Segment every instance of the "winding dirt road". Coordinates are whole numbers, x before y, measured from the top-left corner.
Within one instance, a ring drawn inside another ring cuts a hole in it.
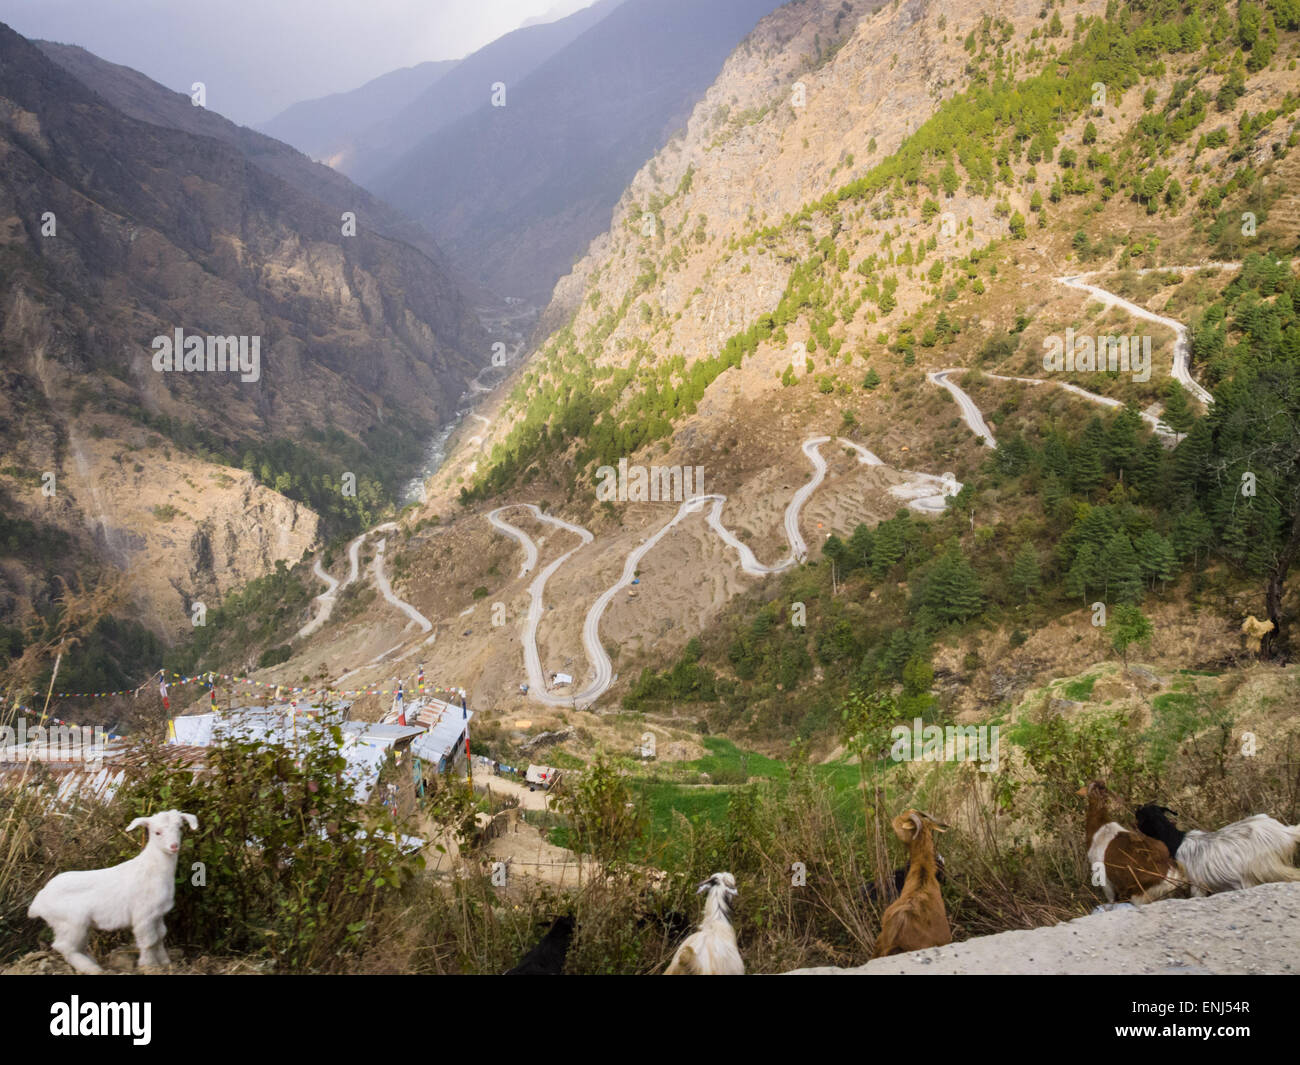
[[[726,545],[736,551],[742,571],[758,577],[782,572],[806,559],[808,549],[799,527],[800,511],[825,478],[827,465],[819,450],[832,437],[820,436],[806,439],[801,448],[813,467],[813,476],[795,492],[784,513],[783,527],[789,550],[784,558],[770,566],[759,562],[751,549],[722,524],[721,515],[728,497],[717,493],[692,497],[681,504],[674,516],[627,556],[620,577],[595,600],[584,619],[582,639],[592,678],[581,691],[563,696],[548,691],[535,636],[545,610],[544,593],[547,580],[579,550],[595,541],[591,531],[546,513],[533,503],[507,504],[488,513],[490,525],[517,541],[525,553],[519,576],[526,576],[538,565],[538,547],[530,535],[501,517],[509,509],[526,509],[537,521],[576,535],[580,541],[537,573],[528,589],[530,604],[522,635],[530,699],[553,707],[590,703],[607,691],[615,678],[611,661],[599,638],[600,619],[619,591],[632,583],[641,560],[681,521],[707,507],[706,522]],[[1174,329],[1176,340],[1171,375],[1203,403],[1213,403],[1213,397],[1190,377],[1188,332],[1184,325],[1083,280],[1088,274],[1056,278],[1060,284],[1093,295],[1107,307],[1118,306],[1137,317]],[[890,487],[890,492],[918,511],[939,514],[962,486],[949,472],[941,475],[901,470],[910,480]],[[342,582],[327,574],[317,559],[312,570],[329,587],[315,599],[319,606],[316,616],[297,633],[301,637],[314,633],[330,618],[338,593],[359,578],[359,548],[369,534],[398,529],[396,523],[386,522],[355,538],[348,546],[349,574]],[[996,449],[996,438],[973,399],[950,378],[965,369],[952,368],[927,372],[927,380],[951,393],[966,425],[986,448]],[[434,625],[417,609],[394,594],[384,571],[386,541],[381,539],[371,568],[374,582],[384,599],[407,615],[426,635]],[[990,374],[990,378],[1033,385],[1054,384],[1093,402],[1117,409],[1123,403],[1065,382]],[[861,465],[884,466],[883,461],[863,445],[838,437],[838,442],[856,452]],[[1151,414],[1141,414],[1160,437],[1178,436]],[[482,447],[483,437],[471,437],[469,443]],[[473,417],[490,427],[487,417],[474,413]],[[1207,267],[1171,267],[1183,272]],[[378,657],[382,658],[405,646],[400,644]],[[1220,268],[1240,264],[1209,264]]]
[[[736,551],[742,571],[758,577],[781,572],[807,559],[807,546],[799,527],[800,511],[825,478],[827,465],[819,449],[832,438],[823,436],[806,439],[801,448],[813,467],[813,476],[796,491],[784,513],[783,526],[788,545],[787,556],[772,565],[761,564],[751,549],[722,523],[721,514],[728,497],[715,493],[692,497],[681,504],[674,516],[628,555],[619,578],[594,601],[583,622],[582,640],[593,677],[581,691],[565,695],[548,692],[536,640],[537,630],[545,611],[544,594],[546,582],[575,552],[594,541],[594,534],[582,527],[545,514],[535,504],[510,504],[491,511],[487,518],[494,528],[518,541],[526,555],[519,574],[521,578],[533,570],[539,558],[537,545],[527,533],[502,519],[503,512],[513,508],[527,509],[536,519],[577,535],[582,540],[539,572],[528,588],[530,603],[522,634],[529,697],[551,707],[591,703],[609,688],[615,677],[610,659],[601,642],[599,632],[600,619],[619,591],[631,585],[642,560],[679,522],[709,506],[705,521],[726,545]],[[958,492],[962,486],[950,477],[908,473],[913,480],[890,489],[909,489],[913,507],[919,510],[942,511],[948,495]],[[860,464],[881,466],[885,463],[863,446],[841,438],[838,442],[856,451]]]
[[[983,445],[991,449],[996,449],[996,439],[973,400],[962,389],[949,379],[949,375],[966,372],[962,367],[927,372],[927,379],[932,383],[942,386],[952,394],[959,408],[962,417],[974,435],[981,438]]]
[[[342,582],[332,577],[324,570],[318,557],[313,566],[313,573],[328,585],[327,590],[314,599],[318,606],[316,615],[297,632],[297,638],[308,636],[320,629],[331,617],[339,593],[358,579],[360,570],[359,553],[362,543],[372,534],[398,530],[396,522],[385,522],[356,537],[348,546],[349,573]],[[384,557],[386,540],[381,540],[371,568],[376,587],[385,600],[400,610],[420,626],[423,634],[433,629],[432,623],[414,607],[394,594],[384,570]]]
[[[1174,319],[1160,315],[1098,286],[1087,283],[1082,279],[1092,274],[1082,274],[1055,279],[1061,284],[1088,293],[1101,301],[1106,308],[1118,306],[1134,316],[1172,329],[1176,334],[1170,375],[1181,384],[1184,389],[1208,406],[1213,403],[1213,396],[1193,379],[1189,371],[1190,349],[1189,335],[1186,326]],[[1163,270],[1175,272],[1206,268],[1202,267],[1191,268],[1172,267]]]

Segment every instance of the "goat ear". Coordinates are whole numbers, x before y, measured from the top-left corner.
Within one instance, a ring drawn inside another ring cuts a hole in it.
[[[150,818],[146,817],[139,817],[135,819],[127,826],[126,831],[129,833],[141,826],[148,826],[150,823]]]
[[[197,831],[198,827],[198,821],[196,816],[190,813],[181,812],[180,816],[184,819],[192,831]]]

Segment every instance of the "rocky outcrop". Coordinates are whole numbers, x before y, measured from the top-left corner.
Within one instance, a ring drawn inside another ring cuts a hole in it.
[[[1168,899],[1140,907],[1126,907],[1078,918],[1052,927],[1006,932],[875,960],[855,968],[824,967],[795,970],[791,975],[925,975],[1092,975],[1137,974],[1145,975],[1268,974],[1296,973],[1298,964],[1293,946],[1300,940],[1300,884],[1272,883],[1241,891],[1224,892],[1204,899]],[[1163,1023],[1151,1016],[1133,1023]]]

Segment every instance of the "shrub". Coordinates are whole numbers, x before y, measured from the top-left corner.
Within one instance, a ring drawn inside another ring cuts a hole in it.
[[[183,846],[175,908],[168,919],[170,939],[205,952],[266,957],[281,972],[339,971],[358,955],[375,933],[374,911],[424,860],[403,855],[397,844],[397,827],[383,809],[362,806],[344,773],[347,763],[339,751],[341,733],[333,730],[291,747],[259,741],[231,742],[210,749],[206,771],[199,773],[157,751],[146,772],[124,789],[121,816],[127,820],[171,807],[195,814],[200,827]],[[132,856],[139,849],[133,840],[117,860]]]

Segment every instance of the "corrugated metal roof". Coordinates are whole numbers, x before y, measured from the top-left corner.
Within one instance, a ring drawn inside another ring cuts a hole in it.
[[[436,765],[457,748],[464,733],[468,720],[473,720],[474,712],[469,710],[467,720],[461,707],[434,700],[439,708],[436,716],[430,712],[432,722],[425,733],[412,742],[411,750],[417,756]]]
[[[389,746],[423,734],[427,730],[422,726],[382,723],[378,724],[354,721],[343,722],[342,728],[345,734],[352,734],[367,740],[377,742],[383,741]]]

